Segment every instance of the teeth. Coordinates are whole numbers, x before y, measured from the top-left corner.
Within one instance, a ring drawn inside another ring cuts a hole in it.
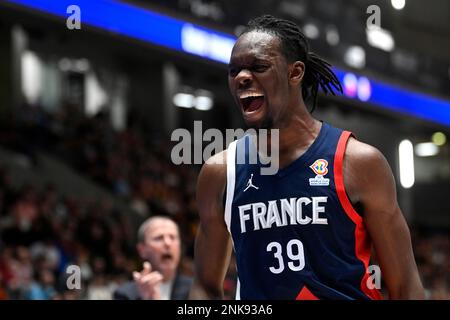
[[[242,94],[241,94],[239,98],[242,99],[243,99],[251,97],[262,97],[265,95],[258,93],[244,93]]]

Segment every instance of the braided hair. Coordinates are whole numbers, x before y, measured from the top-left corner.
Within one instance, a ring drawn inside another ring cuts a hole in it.
[[[336,95],[336,90],[342,94],[342,87],[340,81],[331,69],[331,64],[314,53],[309,51],[309,45],[304,35],[296,24],[291,21],[274,17],[270,15],[264,15],[250,21],[242,34],[254,31],[263,31],[275,36],[281,40],[281,49],[288,62],[293,62],[299,60],[305,63],[305,73],[302,82],[302,94],[305,100],[313,99],[313,104],[310,112],[312,113],[316,106],[319,86],[325,94],[329,94]]]

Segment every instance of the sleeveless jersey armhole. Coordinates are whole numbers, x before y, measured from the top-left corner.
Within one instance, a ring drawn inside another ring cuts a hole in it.
[[[231,235],[231,217],[232,205],[234,196],[236,165],[235,167],[236,145],[237,141],[232,141],[227,150],[227,173],[225,197],[225,204],[224,219],[228,230]]]
[[[355,254],[359,260],[363,263],[365,270],[364,274],[361,280],[360,287],[363,292],[371,299],[381,300],[383,298],[377,289],[369,289],[367,283],[368,283],[369,273],[367,272],[371,253],[371,247],[368,234],[362,217],[354,208],[346,192],[344,184],[343,173],[343,164],[347,143],[349,139],[353,134],[348,131],[343,131],[339,139],[335,154],[334,165],[334,175],[336,191],[341,205],[344,211],[349,218],[355,225]]]

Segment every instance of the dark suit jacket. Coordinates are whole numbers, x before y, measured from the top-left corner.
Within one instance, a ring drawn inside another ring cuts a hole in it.
[[[192,278],[177,274],[177,275],[173,283],[172,291],[170,299],[173,300],[187,300],[188,298],[189,292],[193,282]],[[141,298],[137,286],[134,281],[130,281],[125,283],[114,291],[113,296],[115,300],[140,300]]]

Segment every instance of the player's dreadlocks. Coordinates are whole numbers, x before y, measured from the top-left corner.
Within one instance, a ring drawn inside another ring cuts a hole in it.
[[[247,33],[253,31],[263,31],[273,35],[279,38],[281,42],[281,48],[285,57],[289,62],[293,62],[299,60],[305,64],[305,72],[302,83],[302,94],[305,100],[312,98],[313,102],[311,113],[315,109],[317,101],[317,97],[319,86],[325,94],[329,93],[336,95],[335,89],[342,94],[342,87],[338,78],[331,69],[331,65],[326,61],[314,53],[309,51],[309,45],[304,35],[296,24],[288,20],[276,18],[270,15],[265,15],[254,19],[249,22],[247,27],[243,33]]]

